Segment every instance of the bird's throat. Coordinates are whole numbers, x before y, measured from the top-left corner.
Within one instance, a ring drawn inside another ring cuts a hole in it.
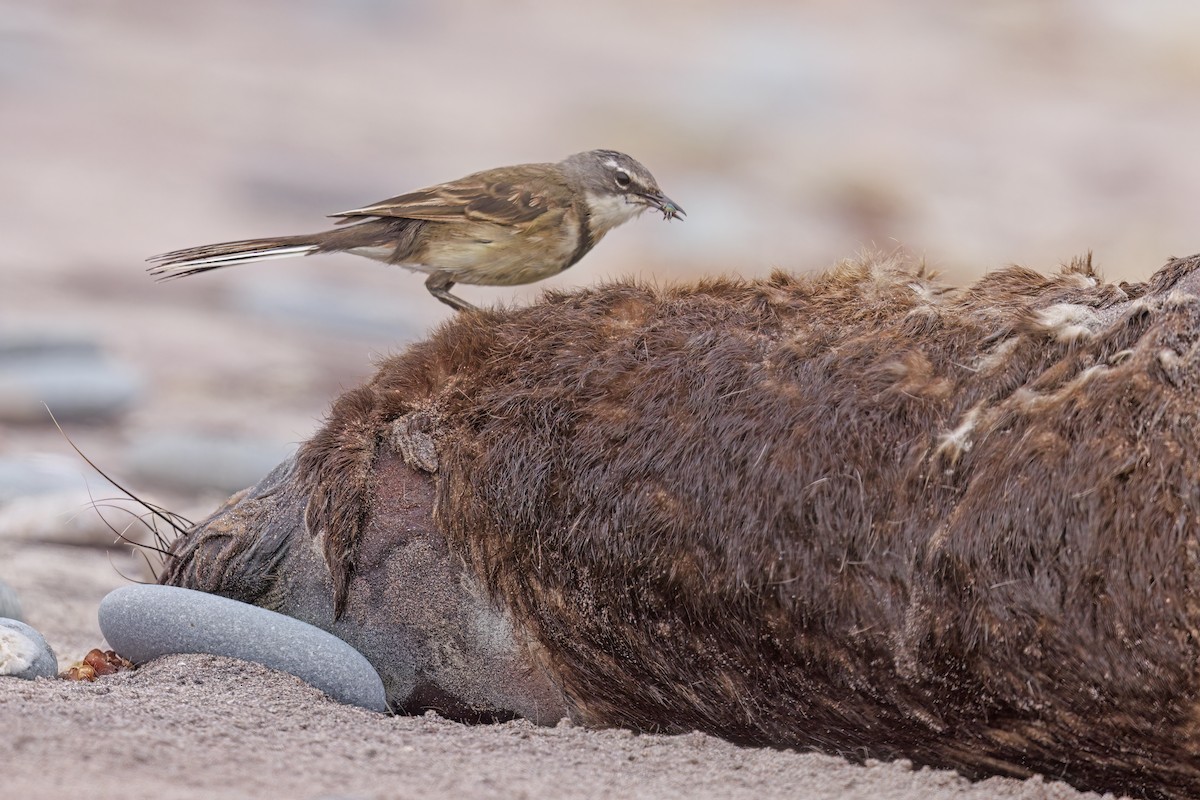
[[[589,215],[589,223],[594,238],[597,242],[599,238],[612,229],[632,219],[647,209],[643,204],[629,201],[625,196],[608,194],[602,195],[587,193],[586,198]]]

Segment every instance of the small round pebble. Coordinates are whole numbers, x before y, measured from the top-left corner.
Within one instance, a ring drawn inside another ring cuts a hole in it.
[[[117,588],[102,600],[98,613],[100,627],[111,648],[137,665],[171,653],[205,653],[250,661],[288,673],[316,687],[338,701],[381,712],[388,711],[383,684],[377,672],[362,654],[334,635],[299,620],[272,611],[219,596],[177,587],[154,585],[137,585]]]
[[[52,678],[56,676],[58,671],[57,658],[42,635],[30,626],[20,621],[6,618],[0,618],[0,676],[9,676],[26,679],[42,677]]]

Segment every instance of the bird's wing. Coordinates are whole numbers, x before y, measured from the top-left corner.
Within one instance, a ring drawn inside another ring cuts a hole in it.
[[[549,205],[548,192],[555,184],[538,176],[524,176],[519,182],[508,178],[481,174],[404,194],[366,206],[332,215],[344,223],[365,217],[386,217],[445,222],[482,222],[518,226],[531,222],[546,212]]]

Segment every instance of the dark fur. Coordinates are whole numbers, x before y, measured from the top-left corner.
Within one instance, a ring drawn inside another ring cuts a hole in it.
[[[337,604],[344,605],[373,507],[393,489],[375,476],[395,419],[419,413],[437,449],[435,527],[492,596],[544,650],[545,666],[581,723],[674,731],[698,729],[749,744],[804,747],[951,767],[971,776],[1044,774],[1086,788],[1176,799],[1200,794],[1200,257],[1172,261],[1147,283],[1117,286],[1098,280],[1085,260],[1050,278],[1022,268],[1000,269],[965,290],[951,290],[907,265],[867,260],[813,278],[777,273],[766,281],[716,280],[663,289],[624,284],[549,296],[530,308],[463,314],[381,367],[374,380],[338,399],[324,428],[302,448],[293,480],[307,501],[306,527],[321,538]]]

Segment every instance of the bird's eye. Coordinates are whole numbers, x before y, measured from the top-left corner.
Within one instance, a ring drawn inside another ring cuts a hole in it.
[[[617,185],[622,188],[628,187],[631,183],[631,176],[626,170],[617,170],[615,178]]]

